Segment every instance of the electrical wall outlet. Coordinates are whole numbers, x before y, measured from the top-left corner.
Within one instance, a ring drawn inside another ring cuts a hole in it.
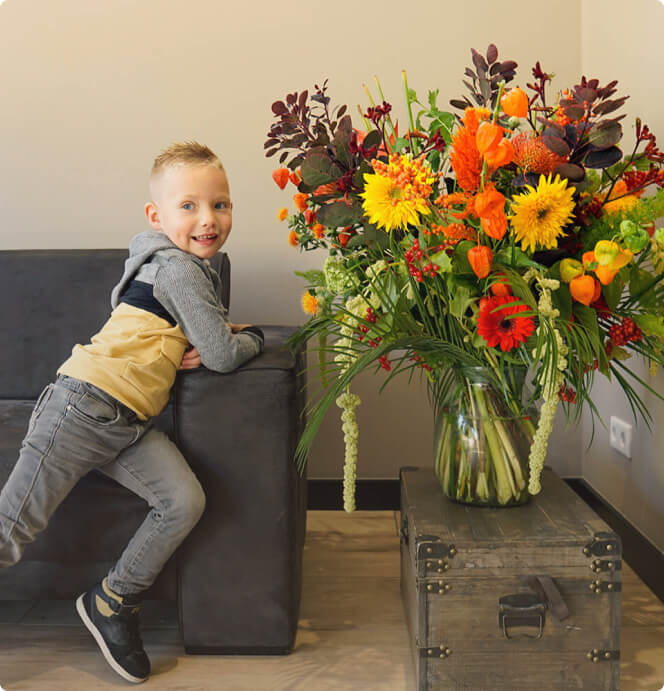
[[[610,436],[609,438],[610,446],[631,460],[632,425],[615,416],[611,416],[610,421]]]

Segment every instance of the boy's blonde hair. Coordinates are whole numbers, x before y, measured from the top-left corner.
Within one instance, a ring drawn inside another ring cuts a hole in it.
[[[196,142],[191,141],[189,142],[176,142],[172,144],[165,149],[155,158],[151,172],[150,179],[152,180],[167,167],[178,165],[214,165],[223,171],[224,168],[220,160],[214,152],[206,146],[200,144]]]

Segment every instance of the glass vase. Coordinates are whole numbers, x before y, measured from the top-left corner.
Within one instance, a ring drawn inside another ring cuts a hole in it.
[[[520,505],[529,501],[528,484],[528,458],[536,425],[534,408],[522,406],[525,372],[507,389],[504,383],[499,387],[482,367],[462,370],[458,378],[458,384],[441,406],[435,418],[434,451],[434,466],[444,494],[453,501],[480,506],[503,507]]]

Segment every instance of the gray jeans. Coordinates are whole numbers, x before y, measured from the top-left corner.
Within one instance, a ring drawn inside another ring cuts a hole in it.
[[[108,585],[120,595],[138,593],[151,585],[171,555],[198,521],[204,509],[205,497],[200,484],[176,446],[149,421],[141,422],[133,411],[94,385],[61,375],[45,388],[38,399],[30,419],[18,460],[0,495],[0,567],[10,566],[20,560],[25,545],[35,539],[36,534],[45,528],[52,514],[81,477],[96,468],[147,500],[151,509],[108,576]]]

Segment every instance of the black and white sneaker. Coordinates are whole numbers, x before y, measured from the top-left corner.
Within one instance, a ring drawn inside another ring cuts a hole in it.
[[[107,661],[114,670],[126,680],[135,683],[140,683],[146,680],[150,673],[150,662],[143,648],[139,630],[140,596],[120,596],[110,590],[105,579],[91,590],[79,596],[76,602],[76,609],[83,622],[95,639]]]

